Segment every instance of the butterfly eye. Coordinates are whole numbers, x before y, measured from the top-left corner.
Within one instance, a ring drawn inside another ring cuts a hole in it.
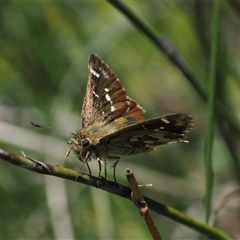
[[[87,139],[83,139],[82,142],[82,146],[85,147],[89,145],[89,141]]]

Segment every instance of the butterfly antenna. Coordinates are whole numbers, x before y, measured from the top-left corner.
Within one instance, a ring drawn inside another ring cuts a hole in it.
[[[70,135],[74,135],[72,134],[74,133],[66,131],[62,129],[54,127],[42,125],[32,122],[31,121],[31,125],[38,128],[43,128],[48,129],[55,130],[70,134]]]

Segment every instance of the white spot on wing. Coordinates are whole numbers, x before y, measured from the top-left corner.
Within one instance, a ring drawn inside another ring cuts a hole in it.
[[[167,124],[171,123],[169,122],[171,121],[169,121],[165,118],[161,118],[161,121]]]
[[[94,96],[97,98],[99,98],[99,96],[94,90],[93,92]]]
[[[110,102],[111,100],[111,98],[109,94],[106,94],[105,96],[106,100]]]
[[[105,91],[108,92],[109,92],[109,89],[108,88],[104,88]]]
[[[126,110],[126,113],[129,112],[130,108],[130,102],[128,101],[126,102],[128,106]]]
[[[111,112],[114,112],[116,109],[114,106],[111,106]]]
[[[106,72],[103,70],[101,71],[105,78],[108,79],[109,77],[107,73],[108,72]]]
[[[90,72],[95,76],[98,78],[100,77],[100,74],[96,72],[96,71],[91,68],[90,67]]]

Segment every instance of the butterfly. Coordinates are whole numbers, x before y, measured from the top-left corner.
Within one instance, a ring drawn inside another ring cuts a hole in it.
[[[81,116],[82,124],[82,129],[77,132],[72,134],[72,138],[68,143],[70,146],[70,151],[72,150],[76,153],[79,160],[87,165],[90,175],[91,171],[89,167],[88,162],[92,160],[97,160],[99,165],[99,178],[101,175],[103,165],[105,169],[105,178],[106,176],[106,162],[113,162],[113,176],[116,183],[116,168],[121,156],[125,156],[138,154],[153,151],[159,145],[176,142],[187,142],[184,138],[186,133],[194,127],[194,122],[192,117],[188,115],[180,113],[167,115],[149,120],[145,120],[144,116],[145,110],[134,100],[127,96],[125,90],[122,86],[119,80],[109,66],[96,54],[91,54],[88,65],[89,73],[87,84],[86,93],[83,103]]]

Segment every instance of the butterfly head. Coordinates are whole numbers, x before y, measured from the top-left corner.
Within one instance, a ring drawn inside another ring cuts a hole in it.
[[[70,149],[74,151],[77,155],[80,161],[85,162],[87,161],[90,153],[91,147],[90,140],[80,132],[76,133],[72,133],[73,137],[68,143],[70,145]]]

